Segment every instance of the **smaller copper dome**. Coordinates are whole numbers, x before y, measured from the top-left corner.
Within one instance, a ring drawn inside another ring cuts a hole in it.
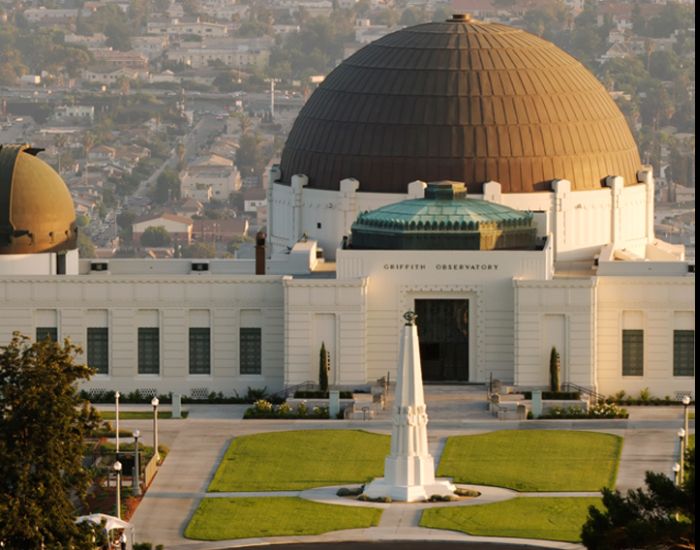
[[[361,213],[352,225],[351,248],[362,249],[405,250],[533,250],[536,246],[536,232],[532,213],[513,209],[507,206],[486,201],[467,198],[467,189],[464,183],[445,181],[428,184],[424,199],[411,199],[384,206],[372,211]]]
[[[0,145],[0,254],[27,254],[49,252],[57,252],[76,248],[77,236],[76,216],[73,201],[65,184],[59,175],[47,164],[35,156],[42,150],[23,145]]]

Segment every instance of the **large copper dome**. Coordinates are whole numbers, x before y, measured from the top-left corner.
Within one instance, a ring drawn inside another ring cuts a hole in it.
[[[47,252],[57,252],[76,248],[77,235],[76,218],[73,201],[67,187],[59,175],[47,164],[35,156],[42,149],[34,149],[24,145],[0,145],[0,254],[27,254]]]
[[[551,43],[523,31],[502,24],[484,23],[456,16],[452,21],[415,26],[387,35],[356,52],[332,71],[306,103],[290,132],[281,159],[282,182],[289,183],[293,174],[307,174],[310,188],[338,189],[340,179],[352,177],[360,181],[360,191],[404,193],[409,182],[419,179],[426,181],[452,180],[466,182],[470,193],[481,193],[484,181],[500,181],[503,192],[526,192],[548,190],[552,179],[569,179],[574,190],[601,188],[605,176],[624,176],[626,185],[636,184],[636,172],[641,166],[637,148],[623,115],[598,81],[583,65]]]

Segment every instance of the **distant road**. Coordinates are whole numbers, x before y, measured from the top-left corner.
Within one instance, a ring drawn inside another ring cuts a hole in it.
[[[200,119],[182,139],[185,149],[185,161],[188,162],[194,159],[202,148],[211,137],[222,133],[225,126],[225,122],[217,119],[212,115],[206,115]],[[178,162],[177,146],[171,150],[170,155],[156,171],[147,179],[140,183],[139,187],[134,193],[135,196],[147,196],[151,188],[155,183],[162,172],[167,168],[176,169]]]

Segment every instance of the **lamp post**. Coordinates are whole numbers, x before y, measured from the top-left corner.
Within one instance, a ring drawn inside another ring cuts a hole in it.
[[[680,444],[680,453],[679,466],[680,468],[678,476],[678,483],[679,485],[683,482],[684,454],[685,438],[686,434],[685,430],[682,428],[678,431],[678,435]]]
[[[690,395],[684,395],[682,399],[682,403],[684,407],[684,423],[683,428],[686,434],[688,433],[688,427],[689,417],[688,410],[691,400]],[[682,450],[685,451],[685,448]],[[687,441],[686,444],[687,447]]]
[[[121,484],[121,478],[122,464],[118,460],[113,463],[113,468],[116,474],[117,480],[116,493],[116,497],[117,517],[121,520],[121,496],[120,492]]]
[[[119,404],[120,394],[117,390],[115,393],[115,412],[116,434],[116,453],[118,456],[120,449],[119,426]]]
[[[136,429],[133,433],[134,441],[134,467],[132,476],[132,480],[133,492],[135,496],[140,496],[141,492],[140,487],[140,479],[139,456],[139,443],[140,431]]]
[[[156,456],[156,461],[160,460],[158,449],[158,409],[159,401],[157,397],[152,397],[151,404],[153,408],[153,431],[154,453],[155,458]]]
[[[674,477],[674,482],[676,486],[680,485],[679,476],[680,478],[680,465],[679,463],[675,463],[673,467]]]

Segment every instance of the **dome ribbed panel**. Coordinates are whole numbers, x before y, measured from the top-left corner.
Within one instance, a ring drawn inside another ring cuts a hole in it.
[[[481,193],[481,184],[490,180],[501,182],[504,193],[548,190],[552,179],[570,179],[573,190],[598,189],[609,175],[623,176],[627,185],[634,184],[641,165],[636,144],[621,112],[598,80],[577,61],[552,44],[523,31],[498,24],[447,22],[421,25],[392,33],[359,50],[330,73],[301,111],[289,135],[281,159],[282,181],[289,183],[293,174],[307,174],[311,188],[338,189],[340,180],[352,176],[360,181],[360,191],[404,193],[409,182],[418,179],[426,181],[450,180],[466,182],[471,193]]]

